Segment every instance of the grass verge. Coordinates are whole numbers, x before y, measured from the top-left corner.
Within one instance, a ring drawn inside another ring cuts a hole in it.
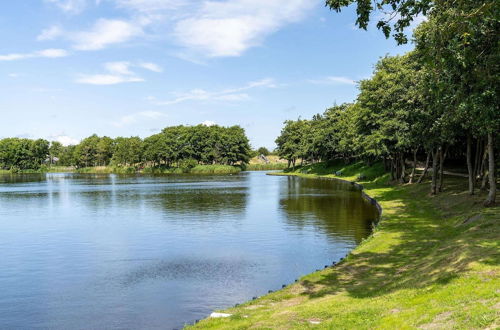
[[[81,168],[76,170],[77,173],[104,174],[114,173],[115,174],[134,174],[138,173],[151,174],[235,174],[240,172],[241,168],[237,166],[221,165],[196,165],[195,167],[189,168],[167,167],[149,167],[142,169],[138,169],[134,167],[112,166]]]
[[[256,163],[252,164],[253,163],[246,165],[245,170],[248,171],[263,171],[280,170],[284,170],[288,167],[286,163],[278,163],[260,164]]]
[[[410,185],[391,185],[380,164],[370,167],[360,164],[346,166],[342,164],[314,164],[284,174],[305,177],[339,177],[331,173],[342,172],[341,179],[357,181],[363,185],[367,194],[377,199],[383,208],[382,220],[372,235],[359,246],[342,262],[333,267],[306,276],[282,290],[223,312],[232,314],[230,318],[208,319],[187,328],[214,329],[305,329],[309,328],[330,329],[494,329],[500,327],[500,248],[500,207],[482,208],[483,194],[468,196],[465,178],[445,177],[445,190],[437,196],[428,197],[429,185],[425,183]],[[360,176],[366,179],[359,181]]]

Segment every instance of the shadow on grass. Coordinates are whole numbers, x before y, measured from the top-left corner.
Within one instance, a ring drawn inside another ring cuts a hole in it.
[[[347,260],[336,267],[322,274],[320,279],[301,283],[304,288],[302,295],[317,298],[345,291],[355,298],[367,298],[380,296],[405,288],[423,288],[435,285],[445,285],[469,270],[472,263],[498,265],[500,261],[498,235],[498,208],[485,210],[480,206],[484,196],[471,197],[466,194],[456,193],[464,190],[463,182],[455,178],[448,178],[445,192],[435,197],[427,196],[428,184],[413,185],[404,187],[396,186],[391,189],[376,189],[382,187],[377,183],[365,183],[366,190],[384,206],[396,207],[396,211],[384,215],[376,231],[384,232],[389,237],[385,246],[379,248],[380,252],[364,252],[360,249],[351,255]],[[482,220],[467,224],[462,223],[469,216],[478,212],[491,212],[490,217],[486,214]]]

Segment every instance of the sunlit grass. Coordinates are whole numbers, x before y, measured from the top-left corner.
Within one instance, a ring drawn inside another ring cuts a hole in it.
[[[342,171],[341,180],[357,180],[362,173],[367,179],[360,180],[367,194],[377,199],[383,208],[382,220],[372,235],[359,246],[341,263],[334,267],[305,276],[299,282],[279,291],[225,311],[234,315],[226,319],[208,319],[197,324],[194,328],[239,329],[255,328],[262,329],[314,328],[327,329],[393,329],[430,328],[447,329],[456,328],[467,329],[499,327],[500,291],[500,232],[499,227],[500,207],[484,209],[482,205],[483,195],[471,197],[467,195],[465,178],[446,177],[444,192],[434,197],[428,196],[429,188],[427,183],[400,186],[388,184],[388,178],[380,164],[370,167],[359,164],[348,166],[337,164],[329,166],[314,164],[286,174],[307,177],[325,176],[336,177],[335,172]],[[474,221],[463,223],[475,216]]]

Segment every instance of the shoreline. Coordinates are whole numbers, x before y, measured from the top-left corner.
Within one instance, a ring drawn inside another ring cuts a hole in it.
[[[207,318],[194,325],[185,325],[189,329],[225,329],[261,327],[266,328],[354,328],[358,329],[435,327],[448,328],[478,328],[498,324],[498,300],[496,288],[500,287],[500,270],[497,249],[494,243],[498,236],[499,207],[485,209],[480,202],[484,196],[478,195],[472,199],[464,194],[467,190],[462,178],[447,177],[447,189],[440,196],[428,197],[428,183],[409,185],[393,185],[388,182],[388,173],[357,164],[347,165],[338,164],[331,167],[307,167],[291,173],[269,173],[269,175],[339,180],[362,187],[363,197],[378,206],[381,216],[373,232],[337,264],[301,277],[298,281],[281,289],[233,307],[217,311],[228,316],[223,318]],[[362,174],[368,174],[369,179],[352,183]],[[343,178],[333,177],[336,171],[345,172]],[[425,301],[434,301],[431,306]]]
[[[374,198],[370,196],[365,192],[365,187],[355,181],[348,180],[342,179],[335,177],[323,177],[319,176],[317,177],[310,177],[310,179],[315,179],[334,180],[338,181],[355,186],[356,188],[360,190],[362,198],[363,198],[377,208],[379,215],[379,220],[382,220],[383,209],[379,202]],[[279,172],[273,173],[270,172],[266,175],[273,176],[293,176],[307,178],[299,174]]]
[[[147,175],[160,175],[197,174],[203,175],[206,174],[236,174],[242,172],[256,171],[263,172],[274,171],[272,170],[280,171],[284,169],[273,166],[266,167],[262,166],[255,167],[251,165],[245,167],[226,165],[199,165],[195,167],[187,169],[174,167],[170,168],[151,168],[137,169],[133,167],[119,167],[103,166],[83,168],[61,167],[48,168],[40,170],[22,170],[17,172],[8,170],[0,170],[0,175],[13,175],[36,174],[59,173],[93,174],[107,174],[130,175],[144,174]]]

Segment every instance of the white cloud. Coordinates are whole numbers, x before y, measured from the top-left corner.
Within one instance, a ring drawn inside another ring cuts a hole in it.
[[[123,43],[132,39],[133,38],[142,34],[142,28],[139,23],[129,22],[122,20],[99,19],[90,30],[82,32],[72,33],[68,34],[68,38],[74,42],[73,47],[78,50],[84,50],[88,51],[93,50],[99,50],[113,44]]]
[[[325,78],[316,80],[308,80],[309,83],[316,84],[330,84],[349,85],[356,85],[356,81],[352,79],[344,77],[336,76],[330,76]]]
[[[189,2],[185,0],[114,0],[117,6],[128,9],[133,11],[146,12],[154,12],[159,11],[176,9],[185,5]]]
[[[63,133],[64,134],[60,134],[52,135],[46,138],[50,141],[55,141],[59,142],[65,146],[71,145],[75,145],[79,143],[80,142],[79,140],[66,135]]]
[[[114,74],[123,75],[133,75],[133,72],[130,71],[130,65],[132,65],[128,62],[109,62],[104,64],[105,69],[110,72]]]
[[[244,101],[250,99],[249,95],[241,92],[260,87],[269,88],[275,88],[276,85],[272,79],[268,78],[259,81],[251,82],[241,87],[232,88],[219,91],[211,92],[201,89],[194,89],[185,93],[178,93],[174,99],[166,101],[159,101],[154,98],[150,98],[151,102],[156,105],[171,105],[189,101]]]
[[[60,49],[47,49],[34,53],[39,57],[54,58],[65,57],[69,54],[68,53],[66,50]]]
[[[201,125],[208,126],[208,127],[218,125],[213,121],[207,120],[203,122],[202,121]]]
[[[53,40],[57,38],[63,34],[63,32],[61,28],[57,26],[53,26],[43,30],[42,31],[37,37],[37,40],[40,41]]]
[[[233,0],[229,1],[205,1],[199,11],[192,17],[180,20],[176,25],[174,35],[181,45],[212,57],[227,56],[238,56],[244,53],[250,47],[260,45],[265,37],[290,23],[300,21],[310,9],[316,5],[317,1],[305,0],[288,0],[285,5],[282,0]]]
[[[120,61],[116,62],[108,62],[103,65],[107,73],[103,74],[86,75],[82,75],[75,81],[82,84],[103,85],[112,85],[124,83],[139,82],[146,81],[142,78],[137,76],[131,69],[131,67],[140,67],[145,68],[143,63],[135,64],[125,61]],[[147,66],[153,66],[147,69],[152,71],[159,72],[160,68],[152,63],[147,63]]]
[[[46,2],[54,4],[66,13],[75,14],[79,13],[84,10],[87,4],[87,0],[45,0]]]
[[[148,62],[142,62],[137,65],[141,67],[144,69],[155,72],[159,73],[163,72],[163,69],[158,65],[154,63]]]
[[[135,114],[127,115],[122,117],[117,121],[111,123],[112,125],[117,127],[121,127],[135,123],[141,120],[153,120],[167,117],[168,116],[160,112],[152,111],[142,111],[144,112],[133,113]]]
[[[143,82],[144,79],[137,77],[131,77],[109,74],[98,74],[94,75],[83,75],[75,81],[80,84],[103,85],[112,85],[124,83],[139,82]]]
[[[19,53],[3,55],[0,55],[0,61],[10,61],[27,59],[32,58],[56,58],[68,56],[70,54],[66,50],[62,49],[47,49],[29,53]]]
[[[18,73],[10,73],[7,75],[11,78],[15,79],[20,77],[20,74]]]

